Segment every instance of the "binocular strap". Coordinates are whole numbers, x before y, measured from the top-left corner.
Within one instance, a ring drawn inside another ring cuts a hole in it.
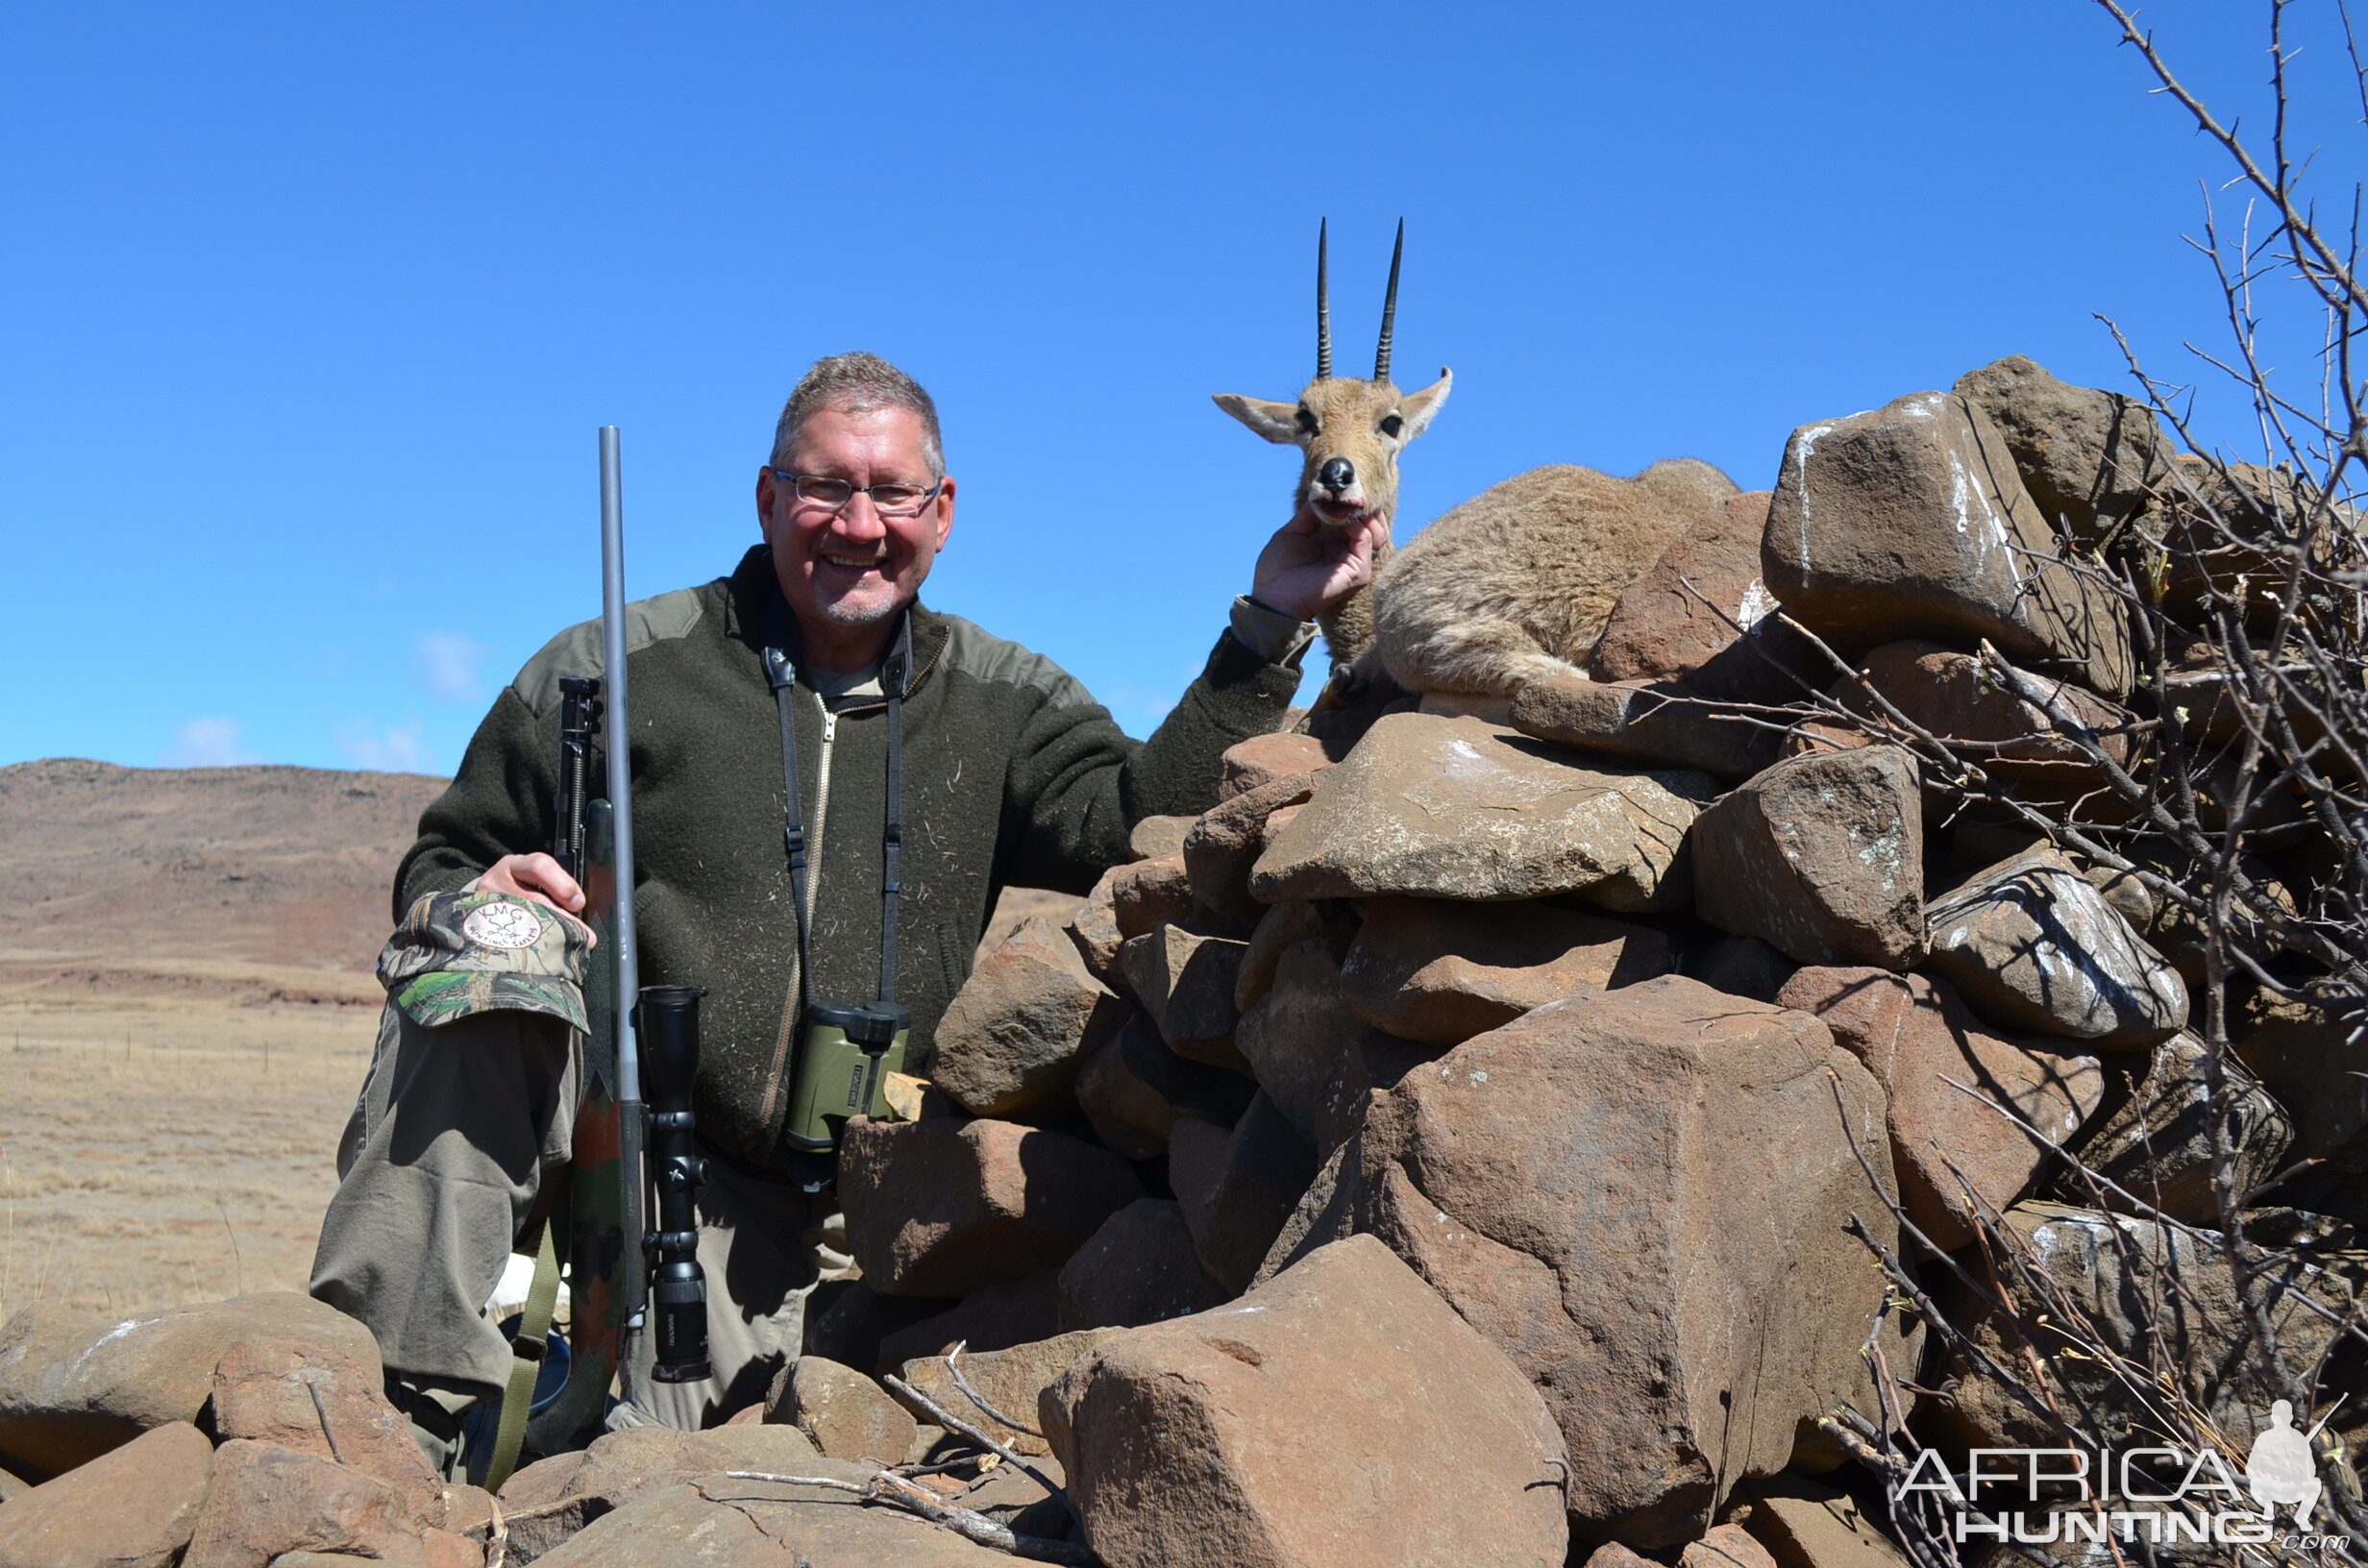
[[[879,999],[883,1005],[894,1005],[901,853],[901,781],[902,702],[911,665],[911,629],[909,614],[901,619],[894,648],[882,664],[881,684],[886,697],[887,750],[884,796],[883,871]],[[810,1010],[816,999],[810,950],[809,853],[803,819],[795,713],[795,654],[777,643],[765,649],[764,663],[777,700],[781,737],[785,796],[784,841],[788,856],[799,950],[800,989],[802,1005]]]

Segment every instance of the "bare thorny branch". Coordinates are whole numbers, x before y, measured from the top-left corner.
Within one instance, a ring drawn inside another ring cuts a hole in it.
[[[2244,1466],[2243,1440],[2220,1429],[2207,1384],[2241,1364],[2304,1413],[2368,1391],[2327,1386],[2336,1348],[2368,1349],[2356,1252],[2343,1290],[2327,1256],[2256,1238],[2252,1206],[2312,1166],[2246,1178],[2233,1117],[2249,1082],[2236,1054],[2248,1022],[2277,1009],[2326,1019],[2368,1042],[2368,526],[2355,502],[2368,470],[2368,371],[2356,353],[2368,327],[2368,282],[2360,275],[2362,190],[2345,192],[2343,230],[2323,225],[2306,186],[2314,158],[2296,141],[2291,0],[2268,0],[2269,136],[2257,147],[2185,85],[2122,0],[2096,0],[2171,99],[2230,159],[2244,199],[2232,226],[2207,202],[2198,251],[2221,292],[2226,349],[2186,348],[2248,406],[2258,464],[2237,461],[2207,438],[2196,388],[2152,376],[2116,325],[2106,320],[2163,444],[2115,477],[2145,503],[2077,537],[2069,520],[2028,573],[2067,572],[2120,624],[2099,629],[2128,640],[2137,677],[2125,719],[2103,724],[2062,683],[1982,644],[1981,676],[2035,717],[2029,743],[1971,742],[1934,732],[1805,625],[1785,625],[1821,668],[1789,671],[1803,695],[1783,706],[1710,704],[1721,719],[1782,733],[1798,745],[1886,743],[1908,750],[1949,821],[1979,820],[2055,844],[2091,873],[2140,890],[2185,956],[2203,1079],[2215,1230],[2164,1213],[1992,1096],[1955,1086],[2033,1140],[2059,1188],[2127,1219],[2096,1231],[2154,1332],[2122,1344],[2031,1238],[1954,1173],[1976,1240],[1947,1254],[1887,1197],[1900,1246],[1855,1225],[1890,1285],[1895,1304],[1959,1369],[2067,1445],[2094,1450],[2143,1433]],[[1951,1568],[1962,1555],[1931,1498],[1889,1489],[1924,1451],[1909,1425],[1911,1401],[1949,1403],[1958,1384],[1922,1388],[1868,1338],[1874,1409],[1838,1409],[1824,1426],[1892,1497],[1892,1526],[1917,1568]],[[2317,396],[2293,397],[2276,381],[2277,292],[2298,284],[2320,318]],[[2320,1452],[2327,1560],[2368,1561],[2368,1514],[2340,1451]],[[2221,1365],[2181,1365],[2173,1325],[2201,1323],[2212,1310],[2180,1257],[2224,1271],[2237,1310]],[[2343,0],[2333,0],[2358,121],[2368,126],[2368,59]],[[2324,1350],[2293,1365],[2279,1329],[2306,1323]],[[2131,1432],[2092,1430],[2099,1388]],[[2108,1543],[2115,1560],[2158,1556],[2143,1541]],[[2276,1548],[2218,1548],[2233,1560],[2271,1561]]]
[[[976,1544],[1024,1559],[1097,1568],[1099,1560],[1087,1545],[1022,1533],[982,1513],[955,1505],[919,1483],[918,1477],[955,1467],[942,1465],[876,1467],[862,1481],[740,1470],[726,1471],[722,1479],[841,1493],[914,1515]],[[888,1388],[982,1453],[981,1464],[1004,1463],[1026,1474],[1064,1507],[1074,1529],[1082,1530],[1082,1519],[1064,1487],[1008,1445],[972,1422],[959,1417],[903,1379],[891,1375],[884,1380]],[[954,1346],[947,1358],[948,1368],[959,1391],[992,1421],[1034,1436],[1042,1435],[995,1409],[960,1368],[967,1341]],[[797,1501],[766,1497],[710,1498],[714,1501],[751,1505]]]

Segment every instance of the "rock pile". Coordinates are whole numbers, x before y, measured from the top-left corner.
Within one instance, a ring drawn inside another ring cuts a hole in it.
[[[383,1375],[374,1341],[360,1325],[299,1294],[250,1295],[107,1325],[37,1306],[18,1312],[0,1335],[0,1464],[37,1483],[0,1507],[0,1564],[20,1568],[102,1564],[157,1568],[262,1568],[322,1553],[432,1568],[481,1568],[491,1500],[475,1488],[441,1483],[382,1392]]]
[[[1875,1560],[1890,1550],[1834,1479],[1843,1445],[1822,1422],[1838,1405],[1872,1410],[1868,1352],[1913,1383],[1925,1326],[1887,1307],[1868,1243],[1932,1261],[1975,1244],[1977,1218],[2017,1236],[2109,1222],[2073,1190],[2060,1150],[2180,1220],[2213,1225],[2199,1053],[2177,949],[2109,875],[1934,794],[1912,755],[1830,712],[1813,725],[1749,723],[1816,674],[1818,640],[1851,659],[1883,701],[1942,737],[1986,746],[2031,798],[2071,800],[2099,780],[2050,731],[2035,699],[2000,687],[1974,657],[1984,641],[2005,650],[2047,703],[2109,729],[2127,719],[2135,674],[2120,605],[2058,560],[2054,518],[2109,527],[2135,505],[2116,471],[2153,433],[2120,399],[2063,385],[2026,360],[1796,432],[1771,493],[1741,497],[1697,524],[1615,609],[1590,672],[1530,681],[1508,702],[1427,693],[1378,714],[1317,714],[1297,733],[1248,742],[1225,761],[1220,804],[1147,836],[1064,926],[1101,993],[1068,1016],[1093,1019],[1011,1043],[1023,1011],[1008,998],[992,1025],[940,1031],[941,1084],[999,1054],[1075,1057],[1068,1096],[1048,1096],[1016,1116],[1040,1135],[1098,1143],[1134,1163],[1091,1198],[1112,1215],[1059,1269],[1045,1330],[1131,1330],[1074,1363],[1044,1390],[1043,1430],[1072,1482],[1085,1536],[1113,1564],[1479,1561],[1426,1544],[1415,1480],[1468,1438],[1451,1433],[1443,1369],[1428,1458],[1399,1455],[1380,1435],[1398,1418],[1354,1326],[1382,1297],[1372,1270],[1345,1262],[1351,1241],[1379,1242],[1523,1378],[1560,1441],[1513,1440],[1525,1403],[1506,1395],[1496,1448],[1460,1454],[1461,1507],[1494,1518],[1496,1486],[1554,1473],[1572,1553],[1706,1551],[1704,1532],[1732,1512],[1780,1561]],[[2359,1140],[2368,1117],[2282,1101],[2249,1079],[2232,1128],[2240,1181],[2268,1179],[2306,1121]],[[2081,1300],[2210,1266],[2190,1237],[2113,1249],[2051,1242]],[[2022,1441],[2010,1401],[1971,1369],[1939,1364],[1963,1392],[1915,1417],[1940,1442]],[[921,1124],[861,1128],[866,1166],[881,1174],[842,1188],[851,1215],[893,1212],[907,1164],[947,1135]],[[2315,1101],[2329,1051],[2300,1021],[2263,1041],[2288,1099]],[[1287,1354],[1237,1326],[1321,1291],[1337,1333]],[[2242,1337],[2235,1304],[2200,1287],[2209,1321],[2189,1326],[2214,1354]],[[1360,1484],[1307,1422],[1364,1451]],[[1556,1560],[1510,1523],[1503,1560]],[[1842,714],[1867,711],[1864,688],[1826,673]],[[948,1116],[999,1114],[958,1091]],[[1451,1335],[1413,1353],[1470,1357]],[[1048,1209],[1090,1201],[1076,1188],[1041,1196]]]
[[[725,1478],[750,1468],[855,1484],[900,1463],[980,1516],[1109,1568],[1679,1562],[1687,1568],[1897,1568],[1878,1485],[1848,1465],[1837,1409],[1877,1409],[1877,1368],[1929,1442],[2000,1447],[2039,1441],[2028,1410],[1904,1311],[1867,1248],[1980,1270],[1977,1221],[2026,1238],[2109,1339],[2149,1340],[2133,1302],[2180,1296],[2183,1351],[2216,1368],[2207,1402],[2227,1432],[2248,1433],[2267,1402],[2240,1311],[2221,1281],[2185,935],[2115,878],[1975,814],[1941,812],[1913,757],[1835,718],[1788,729],[1750,721],[1817,669],[1813,637],[1857,661],[1883,700],[1936,734],[1989,746],[2003,774],[2066,800],[2092,785],[2027,695],[2103,725],[2138,698],[2121,610],[2055,557],[2053,516],[2093,532],[2138,504],[2101,465],[2154,462],[2155,439],[2124,404],[2010,359],[1959,384],[1794,433],[1776,485],[1702,521],[1619,600],[1588,676],[1532,680],[1508,702],[1432,694],[1246,741],[1225,756],[1212,811],[1141,824],[1134,849],[1066,919],[1033,919],[984,960],[937,1030],[921,1119],[849,1127],[838,1188],[862,1281],[819,1319],[762,1406],[696,1436],[637,1428],[520,1472],[504,1490],[506,1560],[581,1566],[681,1556],[713,1563],[990,1562],[1001,1552],[842,1489]],[[482,1563],[494,1505],[428,1479],[388,1425],[367,1339],[306,1303],[251,1299],[107,1333],[23,1313],[0,1339],[0,1461],[43,1483],[0,1506],[0,1565],[84,1561]],[[2368,1121],[2339,1029],[2302,1014],[2265,1018],[2233,1064],[2240,1187],[2297,1160],[2368,1162]],[[2307,1360],[2360,1269],[2346,1249],[2357,1193],[2285,1222],[2320,1244],[2291,1270],[2286,1345]],[[2063,1394],[2116,1439],[2147,1419],[2105,1374]],[[1009,1450],[1002,1463],[926,1476],[967,1427]],[[1963,1292],[1953,1322],[2013,1360],[1984,1296]],[[1970,656],[1987,640],[2038,684],[2002,692]],[[2073,1178],[2063,1149],[2111,1177],[2109,1194]]]

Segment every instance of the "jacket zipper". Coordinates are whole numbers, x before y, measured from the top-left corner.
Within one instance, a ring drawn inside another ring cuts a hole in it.
[[[815,815],[808,842],[806,910],[810,920],[821,909],[822,859],[831,778],[831,767],[837,716],[825,701]],[[803,978],[799,953],[793,948],[790,963],[790,975],[760,1116],[767,1129],[772,1129],[791,1054]],[[792,889],[794,919],[796,894]]]

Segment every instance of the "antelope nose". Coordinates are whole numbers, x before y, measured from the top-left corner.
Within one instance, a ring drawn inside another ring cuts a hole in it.
[[[1323,461],[1318,472],[1319,482],[1327,489],[1336,492],[1344,490],[1355,482],[1355,473],[1352,465],[1346,458],[1335,457]]]

